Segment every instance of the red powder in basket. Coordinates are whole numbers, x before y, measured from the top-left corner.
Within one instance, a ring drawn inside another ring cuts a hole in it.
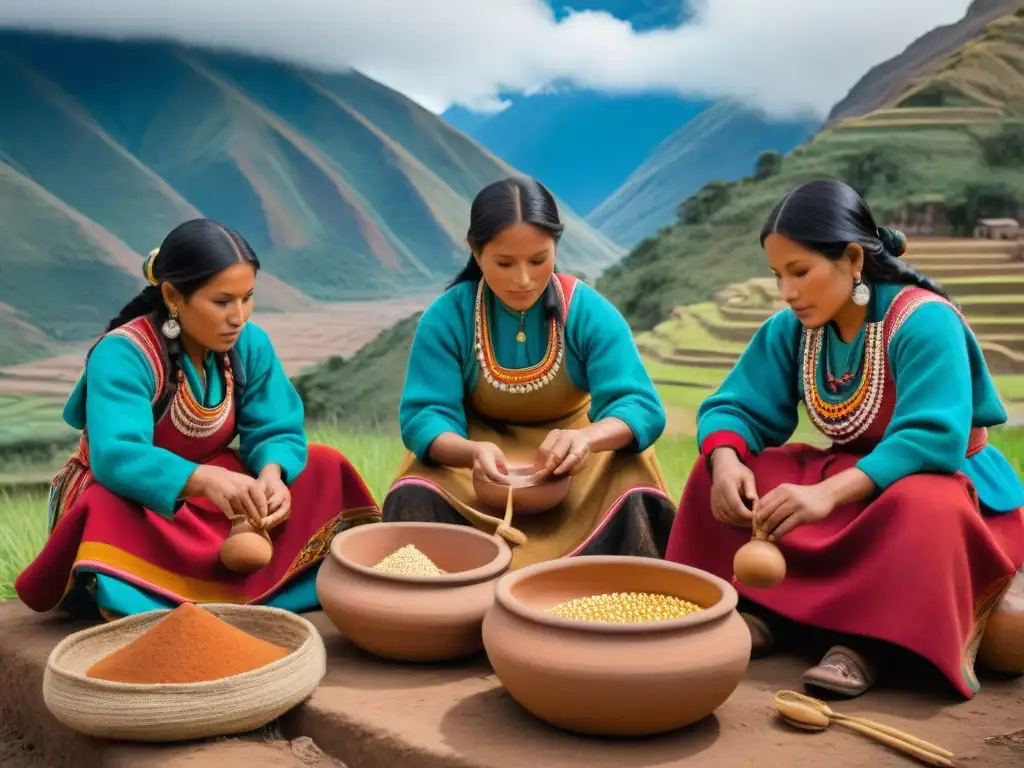
[[[145,684],[206,682],[251,671],[287,656],[291,651],[248,634],[194,604],[184,603],[130,643],[98,661],[85,672],[87,677],[115,682]]]

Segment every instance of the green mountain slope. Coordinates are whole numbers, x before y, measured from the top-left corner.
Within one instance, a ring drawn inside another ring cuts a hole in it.
[[[637,330],[660,327],[669,337],[642,333],[639,338],[653,376],[687,385],[668,389],[699,401],[740,351],[773,299],[763,288],[737,302],[723,293],[720,306],[707,301],[727,286],[766,272],[757,238],[763,218],[783,193],[804,180],[824,176],[842,177],[862,191],[882,217],[896,219],[937,201],[947,213],[947,234],[969,233],[977,216],[1015,213],[1024,203],[1024,125],[1017,110],[1024,101],[1024,12],[988,24],[968,46],[938,57],[884,109],[828,128],[785,158],[771,157],[759,164],[758,180],[710,184],[680,204],[681,221],[641,245],[598,280],[598,288],[612,299]],[[297,380],[312,416],[362,426],[393,424],[416,318],[409,318],[345,361],[335,360]],[[1016,324],[980,310],[971,322],[986,323],[992,344],[1015,345]],[[984,297],[989,309],[1001,300],[991,291],[1003,289],[989,277],[976,277],[986,285],[953,285],[954,295]],[[938,247],[942,265],[952,258],[968,268],[959,281],[966,284],[984,268],[1000,276],[1000,269],[983,260],[959,261],[956,241],[951,256]],[[912,106],[936,91],[979,106],[975,109]],[[925,270],[936,268],[922,258],[918,264]],[[1018,298],[1003,306],[1018,307]]]
[[[36,331],[0,348],[0,366],[38,356],[60,342],[91,339],[100,325],[141,284],[140,259],[176,224],[192,216],[207,215],[237,228],[253,243],[266,269],[260,284],[260,308],[291,311],[325,301],[406,295],[439,288],[465,261],[464,235],[470,200],[483,185],[515,171],[433,115],[397,93],[359,74],[325,75],[266,60],[212,53],[157,43],[130,43],[0,32],[0,231],[6,238],[0,254],[0,323],[19,323]],[[568,210],[563,263],[591,275],[617,261],[623,251]]]
[[[1024,9],[1019,11],[991,22],[970,43],[935,61],[885,108],[830,126],[784,159],[769,165],[765,178],[708,185],[681,204],[677,224],[636,248],[628,257],[602,275],[597,287],[619,306],[635,329],[651,329],[676,307],[706,299],[723,286],[766,272],[757,236],[765,216],[786,191],[807,180],[825,176],[844,179],[864,195],[882,221],[900,222],[930,204],[946,218],[938,234],[969,236],[979,216],[1014,216],[1024,205]]]
[[[587,221],[616,242],[635,244],[673,222],[678,201],[688,197],[708,178],[741,178],[750,173],[760,152],[771,147],[792,147],[804,141],[819,126],[815,123],[798,121],[773,122],[735,102],[721,100],[699,114],[662,142],[644,163],[635,170],[622,185],[587,216]]]

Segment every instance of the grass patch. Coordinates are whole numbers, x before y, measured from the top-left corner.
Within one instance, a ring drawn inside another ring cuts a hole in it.
[[[75,440],[75,432],[62,421],[63,402],[37,397],[20,397],[2,396],[0,400],[0,463],[7,464],[12,459],[3,448],[11,446],[18,446],[28,443],[36,444],[48,442],[67,442]]]
[[[1024,374],[1007,374],[993,377],[997,388],[1002,397],[1007,400],[1018,401],[1024,400]]]
[[[750,329],[751,337],[761,325],[764,320],[757,320],[743,321],[727,319],[721,316],[718,305],[712,302],[706,302],[686,307],[693,315],[712,325],[721,327]],[[765,319],[772,314],[771,310],[765,309]],[[734,342],[743,345],[739,342]]]
[[[37,554],[45,541],[47,520],[46,497],[37,493],[24,493],[10,494],[0,491],[0,600],[15,598],[13,583],[18,574]]]
[[[644,364],[651,378],[657,380],[675,381],[683,383],[701,385],[700,387],[693,387],[698,393],[702,393],[699,397],[706,397],[723,379],[727,368],[706,368],[664,363],[644,358]],[[678,389],[679,387],[668,386],[659,390],[664,396],[664,389]]]

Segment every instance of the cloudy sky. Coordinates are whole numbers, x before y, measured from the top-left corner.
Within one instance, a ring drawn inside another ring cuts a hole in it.
[[[0,0],[0,26],[137,37],[154,35],[191,43],[229,47],[333,70],[354,67],[404,93],[437,113],[454,103],[485,110],[499,109],[501,92],[531,92],[555,81],[604,90],[665,90],[710,97],[736,96],[781,118],[811,111],[822,117],[870,67],[898,53],[921,34],[962,17],[970,0],[688,0],[693,12],[690,24],[674,30],[637,33],[628,24],[603,13],[573,13],[559,23],[544,0]]]

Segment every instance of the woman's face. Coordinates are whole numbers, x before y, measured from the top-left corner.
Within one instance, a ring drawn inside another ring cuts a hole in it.
[[[776,278],[782,299],[789,305],[800,321],[806,328],[816,328],[825,325],[835,319],[851,303],[854,275],[860,268],[863,255],[859,248],[852,249],[856,253],[849,254],[838,260],[834,261],[780,234],[772,234],[765,239],[764,246],[769,265]]]
[[[252,314],[256,271],[250,263],[242,262],[231,266],[215,276],[185,300],[178,291],[168,284],[164,284],[164,297],[168,305],[177,311],[182,333],[204,349],[215,352],[225,352],[233,347],[242,328]]]
[[[554,271],[556,248],[555,240],[542,230],[530,224],[520,223],[507,228],[485,245],[481,253],[475,255],[488,286],[507,307],[516,311],[527,311],[541,297]]]

